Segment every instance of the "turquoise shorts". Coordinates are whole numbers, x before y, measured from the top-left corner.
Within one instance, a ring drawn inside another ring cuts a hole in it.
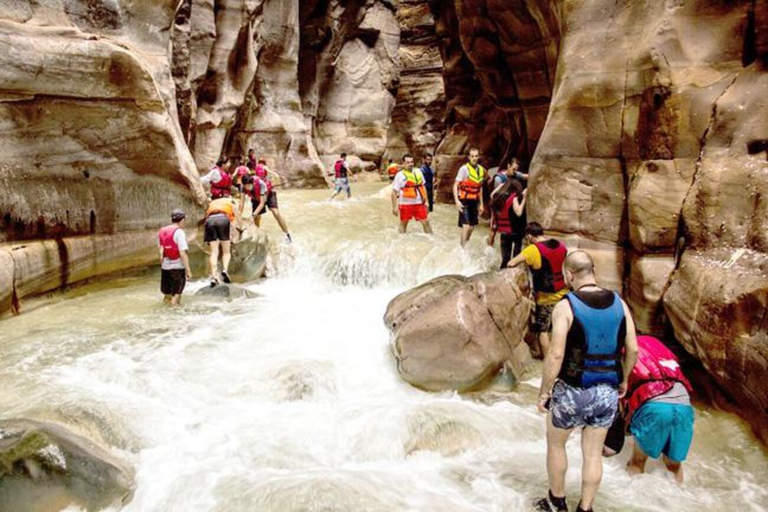
[[[686,459],[693,437],[694,412],[690,405],[658,402],[647,402],[639,408],[633,417],[630,426],[630,431],[643,452],[652,458],[657,458],[663,453],[670,461],[681,462]]]

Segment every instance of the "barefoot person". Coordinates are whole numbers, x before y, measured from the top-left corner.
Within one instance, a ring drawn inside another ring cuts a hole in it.
[[[400,217],[399,233],[406,233],[408,224],[411,219],[415,220],[421,223],[425,233],[431,234],[432,230],[428,220],[426,189],[424,185],[424,178],[420,170],[414,167],[414,161],[412,155],[406,154],[403,158],[403,164],[401,169],[396,175],[393,181],[392,202],[392,214]]]
[[[188,257],[188,246],[183,226],[186,215],[182,210],[176,209],[171,213],[171,224],[160,229],[158,234],[160,251],[161,267],[161,291],[164,295],[164,303],[175,306],[180,304],[181,298],[187,279],[191,279],[192,275]]]
[[[273,215],[281,229],[286,236],[286,242],[290,244],[292,241],[291,235],[288,229],[287,224],[280,212],[278,206],[278,200],[276,192],[270,176],[276,176],[282,185],[284,181],[281,176],[267,167],[266,160],[262,158],[258,160],[258,164],[255,169],[255,175],[265,182],[268,189],[266,206]],[[261,215],[254,218],[257,227],[260,227],[261,219]]]
[[[575,251],[566,258],[564,270],[565,281],[572,292],[556,306],[552,314],[553,328],[552,344],[546,356],[537,408],[542,413],[547,413],[547,468],[549,484],[549,494],[535,503],[536,510],[547,512],[562,512],[568,510],[565,498],[565,479],[567,468],[566,442],[574,429],[581,429],[582,471],[581,499],[576,512],[590,512],[602,477],[602,449],[608,430],[617,414],[619,398],[627,391],[627,377],[634,367],[638,351],[634,322],[627,306],[617,293],[597,287],[592,258],[585,251]]]
[[[334,165],[335,191],[330,198],[331,201],[342,191],[346,192],[347,199],[351,198],[351,191],[349,183],[349,176],[350,172],[349,167],[346,161],[347,155],[346,153],[341,153],[339,160],[336,161]]]
[[[202,184],[210,184],[210,189],[211,199],[216,199],[224,197],[231,197],[231,191],[233,184],[233,177],[229,174],[230,162],[227,157],[223,157],[218,160],[216,164],[206,175],[201,178]]]
[[[514,267],[524,263],[532,273],[535,296],[535,308],[531,327],[531,331],[538,334],[538,338],[543,356],[547,355],[550,343],[549,336],[552,327],[551,316],[554,307],[568,292],[563,273],[563,263],[566,259],[567,249],[562,242],[545,235],[542,226],[536,222],[531,222],[526,226],[525,231],[529,245],[518,255],[509,262],[508,267]]]
[[[650,336],[638,336],[639,354],[638,361],[629,376],[627,393],[622,402],[628,418],[629,430],[635,439],[632,458],[628,461],[628,470],[631,475],[642,474],[648,457],[655,458],[663,457],[663,463],[681,485],[684,479],[682,463],[687,457],[693,438],[694,413],[690,401],[691,385],[682,373],[678,360],[672,352],[659,340]]]
[[[479,164],[480,154],[478,148],[471,148],[469,154],[469,161],[459,169],[453,187],[453,193],[455,204],[459,212],[458,225],[461,229],[461,246],[464,247],[471,237],[474,228],[478,223],[478,219],[484,212],[482,189],[486,174],[485,168]]]
[[[208,244],[211,250],[209,264],[211,287],[223,282],[227,284],[231,282],[228,274],[228,270],[231,257],[231,238],[230,233],[232,224],[237,219],[236,225],[240,225],[239,211],[237,211],[235,201],[228,197],[212,200],[207,209],[204,231],[204,242]],[[218,264],[221,252],[222,268],[219,276]]]

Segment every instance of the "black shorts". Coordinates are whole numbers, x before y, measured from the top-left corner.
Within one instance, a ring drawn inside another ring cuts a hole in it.
[[[206,243],[214,241],[230,241],[230,228],[231,224],[226,214],[213,214],[205,221],[204,241]]]
[[[266,208],[273,209],[278,209],[278,201],[276,193],[274,190],[268,192],[266,202]]]
[[[476,226],[478,223],[478,215],[479,201],[474,201],[466,200],[461,202],[464,207],[463,211],[459,213],[458,222],[458,226],[461,227],[466,224],[472,226]]]
[[[161,269],[161,292],[165,295],[181,295],[185,287],[186,281],[186,273],[185,269]]]
[[[260,202],[260,198],[258,199],[251,198],[252,207],[252,211],[255,213],[258,207]],[[268,209],[266,201],[264,207],[259,213],[259,215],[262,215],[266,213]]]

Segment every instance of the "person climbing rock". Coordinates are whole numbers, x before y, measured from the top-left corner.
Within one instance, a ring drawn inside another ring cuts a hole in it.
[[[420,169],[425,181],[425,186],[427,194],[429,212],[433,212],[434,198],[434,182],[435,174],[432,168],[433,155],[428,153],[424,158],[424,162]]]
[[[247,156],[246,166],[250,169],[255,169],[257,162],[255,154],[255,151],[252,149],[248,149]]]
[[[171,214],[171,224],[160,229],[158,235],[160,251],[161,269],[161,291],[164,296],[164,302],[172,306],[176,306],[180,304],[182,294],[187,280],[192,278],[188,255],[188,245],[183,227],[186,215],[181,209],[175,209]]]
[[[409,153],[403,156],[403,164],[401,169],[396,175],[393,182],[392,201],[392,212],[394,216],[399,216],[400,222],[398,230],[401,234],[406,232],[409,221],[413,219],[421,223],[425,233],[431,234],[432,230],[428,219],[427,204],[427,194],[423,176],[420,170],[414,167],[414,159]]]
[[[544,234],[542,226],[536,222],[527,223],[525,232],[529,245],[508,263],[508,267],[513,267],[525,263],[533,275],[533,286],[535,294],[535,308],[531,327],[531,331],[537,334],[543,356],[546,356],[549,348],[549,333],[552,327],[551,316],[554,307],[568,292],[563,273],[562,267],[567,254],[567,247],[559,241]]]
[[[525,174],[520,171],[521,163],[519,159],[513,157],[508,161],[506,165],[501,167],[498,172],[494,175],[493,179],[491,197],[494,195],[506,181],[510,178],[528,182],[528,174]]]
[[[218,160],[216,164],[206,175],[201,178],[202,184],[210,184],[211,199],[216,199],[224,197],[231,197],[231,189],[233,185],[233,179],[229,173],[230,163],[229,158],[223,157]]]
[[[396,178],[395,177],[399,171],[399,167],[398,166],[394,161],[393,159],[389,159],[388,164],[386,170],[389,180],[392,181]]]
[[[693,438],[694,412],[690,402],[691,385],[682,372],[677,358],[662,342],[651,336],[638,336],[639,356],[636,364],[629,375],[627,393],[621,402],[626,413],[629,430],[635,439],[632,457],[628,462],[628,470],[631,475],[643,474],[646,461],[650,457],[655,459],[661,456],[666,467],[674,476],[677,483],[682,484],[684,479],[682,463],[687,457]]]
[[[235,209],[236,205],[235,201],[229,197],[212,200],[207,209],[204,230],[204,242],[208,244],[211,250],[209,264],[211,287],[221,283],[231,283],[228,273],[231,256],[231,241],[230,232],[232,223],[237,220],[236,227],[240,224],[239,210]],[[221,252],[222,268],[219,280],[218,261]]]
[[[266,212],[266,203],[268,191],[266,183],[256,176],[245,175],[242,182],[243,191],[239,205],[239,214],[241,219],[247,197],[250,199],[252,208],[252,215],[254,219]]]
[[[281,184],[284,183],[283,178],[277,173],[269,169],[266,164],[266,159],[260,158],[255,169],[255,175],[265,182],[268,190],[266,203],[267,207],[277,221],[279,226],[286,236],[286,243],[292,243],[292,238],[285,220],[279,211],[277,194],[270,176],[275,176]],[[261,219],[261,215],[254,218],[257,227],[260,227]]]
[[[534,503],[536,510],[552,512],[568,511],[565,496],[565,479],[567,468],[566,442],[574,429],[581,428],[582,470],[581,499],[576,510],[580,512],[590,512],[602,478],[602,449],[609,428],[618,412],[619,399],[626,392],[628,384],[627,378],[634,368],[638,352],[638,345],[633,319],[627,306],[617,293],[597,287],[592,258],[585,251],[575,251],[568,255],[564,265],[564,280],[572,292],[554,308],[552,315],[553,329],[552,344],[546,356],[537,408],[541,413],[547,413],[547,468],[549,484],[548,495]]]
[[[453,187],[453,193],[455,204],[459,212],[458,225],[461,229],[461,246],[464,247],[471,237],[474,228],[478,223],[478,219],[484,212],[482,189],[486,174],[485,168],[479,164],[480,152],[476,147],[469,150],[469,161],[459,169]]]
[[[500,233],[501,258],[501,270],[505,269],[512,258],[520,254],[525,230],[524,214],[527,192],[519,181],[514,178],[506,181],[493,197],[491,201],[492,211],[492,233],[489,239],[489,245],[493,246],[493,240],[496,233]]]
[[[346,153],[341,153],[340,158],[335,163],[333,172],[335,180],[335,190],[329,200],[333,200],[340,192],[345,191],[347,199],[351,198],[351,191],[349,183],[349,176],[350,172],[349,167],[346,161],[347,155]]]

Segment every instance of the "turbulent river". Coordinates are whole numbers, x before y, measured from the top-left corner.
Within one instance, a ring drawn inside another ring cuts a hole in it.
[[[206,283],[191,282],[181,309],[161,308],[157,272],[71,290],[65,299],[31,305],[25,314],[2,321],[0,332],[0,417],[24,417],[57,421],[103,444],[136,469],[136,492],[124,511],[385,512],[521,511],[546,490],[544,419],[533,406],[540,366],[512,393],[474,398],[421,392],[400,381],[390,353],[388,333],[381,322],[387,304],[398,292],[440,274],[471,274],[498,266],[498,252],[484,246],[482,229],[464,253],[459,248],[454,209],[440,205],[432,218],[436,236],[427,238],[416,224],[401,238],[380,185],[355,185],[353,201],[328,204],[326,191],[293,191],[280,193],[281,207],[294,233],[294,245],[275,244],[270,253],[269,279],[248,286],[260,297],[227,303],[197,300],[191,295]],[[648,474],[631,480],[623,469],[629,450],[607,462],[596,511],[761,511],[768,507],[768,459],[741,422],[728,415],[698,408],[696,434],[686,471],[687,485],[679,490],[656,462]],[[569,444],[570,471],[566,487],[574,506],[578,494],[580,457],[577,435]],[[283,240],[270,214],[263,223],[273,240]]]

